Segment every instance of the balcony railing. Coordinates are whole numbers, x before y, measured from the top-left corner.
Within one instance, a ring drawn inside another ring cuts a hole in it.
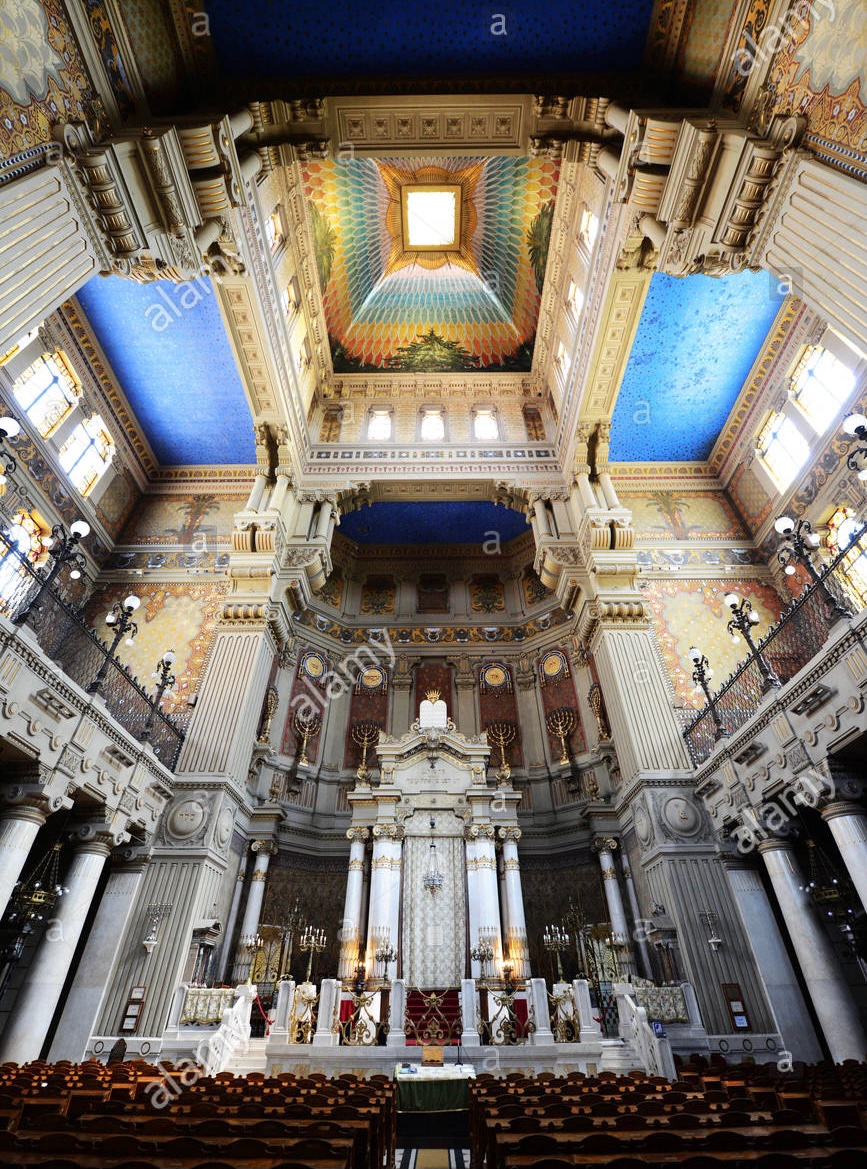
[[[184,731],[158,709],[152,699],[124,665],[109,655],[108,648],[87,626],[81,614],[58,594],[53,587],[47,587],[28,613],[26,623],[34,633],[43,652],[72,680],[85,689],[95,678],[101,666],[107,662],[107,675],[99,690],[108,710],[117,722],[137,738],[147,739],[162,764],[172,771],[176,765],[184,739]],[[15,549],[5,529],[8,519],[0,518],[0,612],[13,621],[31,604],[45,578]]]
[[[711,702],[686,722],[683,735],[694,766],[698,766],[710,756],[721,739],[734,733],[751,718],[768,694],[757,658],[760,654],[785,685],[821,651],[834,621],[830,596],[854,614],[862,604],[857,590],[847,576],[854,560],[867,546],[867,528],[862,528],[853,541],[830,562],[820,574],[820,579],[809,586],[783,613],[779,621],[757,645],[757,651],[740,664],[712,697]]]

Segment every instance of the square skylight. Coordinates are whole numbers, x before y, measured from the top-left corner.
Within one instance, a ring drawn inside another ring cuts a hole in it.
[[[402,188],[403,240],[405,251],[429,250],[434,251],[451,250],[459,248],[460,230],[461,189],[457,186],[406,185]]]

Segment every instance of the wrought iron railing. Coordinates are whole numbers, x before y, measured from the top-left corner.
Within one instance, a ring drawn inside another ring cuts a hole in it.
[[[377,991],[349,992],[349,997],[342,999],[340,1006],[340,1015],[332,1030],[339,1036],[339,1045],[350,1046],[374,1046],[385,1041],[389,1029],[387,1021],[378,1019],[376,1011]],[[387,1006],[387,996],[383,991],[380,1000],[380,1009]]]
[[[579,1042],[580,1030],[578,1017],[576,1012],[574,996],[571,987],[566,990],[552,993],[547,991],[548,1006],[550,1026],[556,1043]]]
[[[532,1002],[523,992],[527,989],[523,985],[519,987],[487,988],[486,1005],[489,1018],[480,1020],[477,1024],[482,1044],[497,1046],[514,1045],[527,1041],[536,1028]]]
[[[13,621],[31,607],[25,621],[35,634],[42,650],[71,679],[85,689],[94,680],[102,664],[107,662],[107,674],[99,691],[111,715],[127,730],[139,739],[146,738],[162,763],[171,770],[175,768],[184,739],[184,730],[155,706],[152,699],[124,665],[109,655],[108,648],[87,626],[81,613],[52,587],[44,588],[37,602],[32,602],[46,579],[39,570],[34,569],[11,542],[5,529],[8,520],[0,515],[0,612]]]
[[[867,547],[867,530],[862,529],[855,539],[828,564],[816,581],[791,603],[752,654],[741,663],[712,697],[710,703],[685,723],[683,736],[694,766],[698,766],[709,757],[721,739],[734,733],[752,717],[768,693],[758,659],[760,655],[774,671],[782,683],[786,683],[819,654],[829,634],[834,618],[830,596],[853,612],[862,607],[857,591],[847,577],[847,570],[851,568],[853,551]]]
[[[451,987],[435,991],[423,990],[417,987],[407,987],[405,1026],[406,1043],[410,1044],[447,1046],[460,1044],[463,1028],[462,1013],[460,1007],[460,987]]]

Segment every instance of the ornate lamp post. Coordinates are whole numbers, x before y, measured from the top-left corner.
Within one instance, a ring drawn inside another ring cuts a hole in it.
[[[314,929],[308,926],[303,932],[299,947],[302,952],[308,952],[309,956],[305,980],[306,984],[310,982],[314,955],[324,949],[327,943],[325,931],[321,929]]]
[[[550,733],[561,740],[561,757],[558,763],[562,765],[570,763],[567,746],[567,738],[575,726],[576,718],[575,713],[571,708],[563,707],[550,713],[546,718],[546,726]]]
[[[105,619],[107,625],[114,630],[114,636],[106,656],[96,676],[86,689],[88,693],[99,693],[101,687],[105,680],[109,665],[122,638],[129,630],[129,635],[126,639],[126,645],[132,645],[137,632],[137,625],[132,619],[133,614],[141,604],[140,598],[131,593],[122,603],[115,603]]]
[[[38,589],[25,607],[13,620],[16,625],[21,625],[25,622],[34,608],[38,608],[43,593],[54,581],[64,565],[70,563],[74,565],[70,573],[70,579],[79,579],[86,568],[86,560],[78,550],[78,545],[90,532],[90,527],[84,520],[76,520],[70,526],[69,535],[61,524],[55,525],[52,529],[50,537],[43,539],[43,544],[48,547],[53,563],[48,571],[36,570],[41,579]]]
[[[561,953],[567,949],[569,944],[569,936],[565,929],[555,925],[551,925],[545,928],[543,935],[543,946],[550,953],[555,954],[556,958],[558,982],[564,982],[564,977],[561,958]]]
[[[0,487],[4,486],[7,481],[7,476],[13,473],[17,467],[17,461],[4,447],[6,439],[13,438],[20,434],[21,427],[17,420],[9,416],[0,417],[0,457],[3,461],[5,468],[5,473],[0,473]]]
[[[778,559],[787,575],[792,575],[796,572],[792,561],[797,560],[805,567],[811,579],[817,586],[830,611],[829,615],[832,621],[853,616],[851,611],[838,601],[817,569],[812,558],[812,553],[819,545],[819,537],[812,529],[810,522],[805,519],[794,520],[785,515],[777,518],[774,525],[775,529],[787,542],[778,553]]]
[[[159,709],[164,692],[176,682],[176,675],[171,672],[177,657],[173,650],[167,650],[158,662],[155,670],[152,674],[152,678],[157,681],[157,685],[153,705],[148,714],[141,740],[145,741],[153,729],[156,713]]]
[[[705,696],[715,729],[715,740],[728,736],[728,732],[724,728],[721,720],[712,699],[708,683],[713,676],[713,671],[710,667],[707,657],[695,646],[691,646],[688,652],[693,665],[692,677],[697,689],[701,689]]]
[[[863,461],[867,455],[867,417],[859,413],[853,413],[844,419],[842,425],[845,434],[860,441],[864,445],[857,447],[848,454],[846,462],[849,469],[856,472],[859,479],[867,481],[867,464]],[[4,420],[0,420],[1,427]]]
[[[397,952],[389,941],[388,944],[380,945],[375,951],[374,955],[376,962],[382,964],[383,977],[387,982],[388,976],[388,968],[389,964],[397,959]]]
[[[738,634],[742,635],[750,651],[755,657],[762,675],[762,689],[764,694],[782,685],[781,680],[759,651],[752,638],[751,629],[760,622],[760,615],[753,610],[750,601],[733,592],[725,595],[724,600],[732,612],[732,617],[727,624],[727,628],[733,639],[738,641]]]

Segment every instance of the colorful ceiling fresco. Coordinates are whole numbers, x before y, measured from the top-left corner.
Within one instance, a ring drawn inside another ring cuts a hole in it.
[[[533,0],[517,5],[468,5],[465,0],[440,0],[435,7],[416,9],[399,0],[384,0],[359,6],[355,0],[333,0],[319,7],[283,0],[208,0],[206,7],[221,75],[235,77],[305,78],[447,78],[487,74],[511,77],[534,72],[544,75],[614,69],[640,69],[653,5],[652,0],[563,0]]]
[[[378,161],[366,159],[312,161],[303,168],[335,372],[376,372],[384,369],[439,372],[487,369],[529,370],[559,172],[557,164],[547,160],[498,157]],[[460,240],[457,249],[434,254],[413,252],[404,243],[400,217],[401,193],[405,187],[446,182],[460,188]]]
[[[767,273],[746,271],[720,278],[696,275],[683,278],[654,273],[612,417],[610,456],[614,461],[690,461],[707,459],[764,344],[782,302],[777,282]]]
[[[338,531],[344,536],[362,545],[482,544],[486,542],[503,544],[528,531],[525,515],[502,506],[485,502],[383,502],[343,515]]]
[[[0,158],[5,158],[51,138],[51,127],[58,122],[84,120],[93,93],[61,3],[55,0],[0,0]]]
[[[187,285],[159,282],[143,285],[121,277],[93,277],[76,295],[84,314],[106,356],[156,458],[162,466],[255,464],[255,447],[250,410],[210,282],[205,277]]]

